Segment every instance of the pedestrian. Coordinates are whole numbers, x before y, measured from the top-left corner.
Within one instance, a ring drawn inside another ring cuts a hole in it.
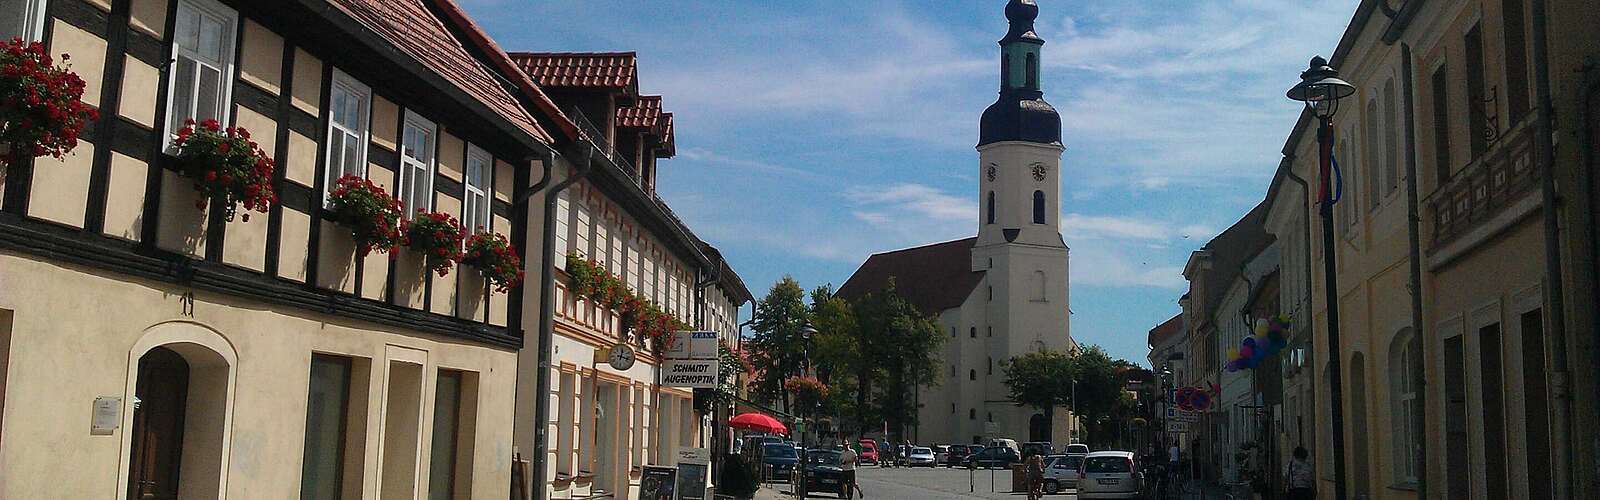
[[[1029,500],[1039,500],[1042,496],[1043,474],[1044,471],[1042,455],[1031,455],[1027,460],[1026,471],[1026,476],[1028,488],[1028,496]]]
[[[1285,474],[1285,482],[1287,490],[1289,500],[1310,499],[1316,498],[1314,487],[1313,468],[1308,459],[1310,453],[1302,446],[1297,446],[1293,452],[1293,459],[1287,464]]]
[[[847,498],[854,498],[856,492],[860,492],[862,498],[865,498],[865,493],[860,488],[856,478],[856,472],[858,455],[851,446],[845,445],[841,453],[841,466],[845,483],[844,491]]]

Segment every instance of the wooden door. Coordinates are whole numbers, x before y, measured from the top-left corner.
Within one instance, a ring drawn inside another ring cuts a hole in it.
[[[136,391],[128,493],[128,500],[175,500],[178,494],[179,467],[182,448],[182,435],[189,371],[188,363],[177,353],[166,348],[156,347],[140,358]]]

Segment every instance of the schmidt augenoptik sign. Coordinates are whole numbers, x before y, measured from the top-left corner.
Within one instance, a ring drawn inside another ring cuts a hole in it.
[[[719,364],[718,351],[718,336],[717,332],[697,331],[680,331],[673,333],[672,339],[663,355],[662,370],[662,385],[670,387],[716,389]]]

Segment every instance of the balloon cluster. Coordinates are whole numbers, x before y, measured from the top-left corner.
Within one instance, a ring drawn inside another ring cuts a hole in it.
[[[1286,333],[1291,325],[1288,317],[1281,314],[1263,321],[1258,321],[1254,329],[1254,335],[1245,337],[1241,342],[1240,347],[1229,349],[1229,360],[1224,367],[1226,371],[1233,372],[1244,369],[1252,369],[1257,367],[1263,359],[1283,349],[1286,345]]]

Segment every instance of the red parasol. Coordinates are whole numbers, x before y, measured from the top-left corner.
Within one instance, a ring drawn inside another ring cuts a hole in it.
[[[736,416],[729,420],[730,427],[738,429],[751,430],[779,434],[788,434],[788,430],[783,424],[772,417],[759,413],[745,413]]]

